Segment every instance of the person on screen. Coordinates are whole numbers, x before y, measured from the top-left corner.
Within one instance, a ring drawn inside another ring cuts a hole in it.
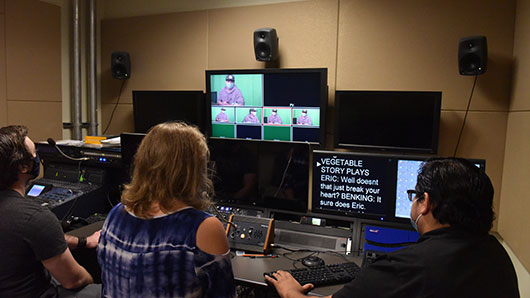
[[[243,123],[260,123],[259,120],[256,115],[256,109],[252,108],[250,109],[249,110],[249,114],[246,115],[243,120]]]
[[[104,224],[97,250],[98,262],[101,267],[102,297],[235,297],[235,288],[228,243],[224,228],[217,218],[204,211],[211,206],[210,196],[213,195],[213,186],[208,174],[209,150],[204,135],[195,127],[176,122],[159,124],[151,129],[142,141],[134,159],[134,168],[131,183],[125,186],[120,203],[111,210]]]
[[[245,104],[243,96],[239,88],[235,84],[235,77],[230,74],[226,76],[225,83],[225,87],[222,88],[218,95],[217,100],[218,105],[229,105],[240,106]]]
[[[494,217],[492,206],[494,191],[489,177],[467,160],[456,158],[427,160],[420,168],[415,189],[408,191],[412,204],[410,212],[411,222],[421,236],[416,243],[399,250],[383,255],[357,273],[355,278],[340,290],[329,297],[337,298],[350,297],[398,297],[417,298],[422,297],[441,298],[488,297],[519,298],[517,276],[510,258],[504,248],[494,236],[489,234]],[[313,288],[311,284],[300,285],[287,271],[279,271],[273,275],[275,279],[266,276],[266,280],[274,285],[281,297],[305,297],[304,293]]]
[[[87,270],[77,263],[70,250],[77,247],[95,248],[99,238],[99,231],[91,236],[82,240],[77,237],[65,235],[58,219],[48,208],[41,205],[34,199],[25,196],[26,187],[30,181],[38,177],[40,173],[40,160],[34,143],[28,136],[28,129],[21,125],[12,125],[0,128],[0,293],[0,297],[73,297],[77,295],[81,297],[100,297],[101,286],[93,283],[93,278]]]
[[[270,116],[268,117],[267,122],[269,124],[282,124],[282,120],[280,116],[277,113],[277,109],[273,109]]]
[[[220,112],[217,115],[215,121],[218,122],[229,122],[229,120],[228,116],[225,112],[226,110],[225,108],[221,108]]]
[[[301,114],[297,119],[297,124],[300,125],[305,125],[312,126],[312,121],[310,117],[307,113],[307,110],[305,109],[303,110],[302,110]]]

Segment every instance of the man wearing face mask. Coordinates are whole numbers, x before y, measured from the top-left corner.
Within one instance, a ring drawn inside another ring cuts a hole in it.
[[[268,117],[267,122],[269,124],[282,124],[282,120],[280,116],[277,113],[277,109],[273,109],[270,116]]]
[[[81,266],[75,261],[69,249],[80,246],[96,247],[99,236],[99,232],[85,239],[65,235],[58,220],[50,210],[25,197],[25,190],[29,181],[38,177],[40,168],[40,161],[36,151],[35,145],[28,136],[27,128],[18,124],[0,128],[0,292],[0,297],[71,297],[75,294],[79,297],[99,297],[100,289],[98,285],[84,286],[93,283],[92,276]]]
[[[225,87],[222,88],[217,98],[217,104],[222,105],[229,105],[240,106],[245,104],[244,99],[240,90],[235,84],[235,77],[230,74],[226,76],[225,83]]]
[[[250,109],[249,110],[249,114],[246,115],[243,120],[243,123],[260,123],[259,120],[256,115],[256,109],[252,108]]]
[[[298,118],[297,121],[297,125],[306,125],[310,126],[312,125],[312,121],[309,115],[308,114],[306,109],[305,109],[303,110],[302,110],[301,114]]]
[[[447,298],[492,297],[515,298],[519,297],[517,277],[509,256],[495,237],[489,234],[494,216],[492,208],[493,188],[490,179],[469,161],[463,159],[449,158],[431,160],[423,164],[419,172],[415,189],[407,191],[412,202],[411,213],[411,220],[421,236],[416,243],[400,250],[380,256],[371,264],[361,270],[352,281],[330,297],[336,298],[355,297],[366,297]],[[272,275],[277,279],[265,278],[276,287],[281,297],[305,297],[304,293],[313,288],[311,284],[301,285],[287,272],[280,271]]]

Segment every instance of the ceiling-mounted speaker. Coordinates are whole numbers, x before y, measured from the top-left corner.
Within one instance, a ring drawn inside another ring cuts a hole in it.
[[[278,55],[278,46],[279,42],[276,30],[273,28],[259,28],[254,33],[254,48],[256,60],[259,61],[269,62],[277,59]]]
[[[120,80],[129,79],[131,70],[130,57],[128,52],[113,52],[111,55],[111,67],[112,77]]]
[[[462,75],[478,75],[482,74],[486,72],[488,55],[487,54],[487,40],[485,36],[471,36],[460,39],[458,50],[458,55],[459,73]]]

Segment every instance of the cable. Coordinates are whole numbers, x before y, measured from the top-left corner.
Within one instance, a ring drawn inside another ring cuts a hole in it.
[[[475,75],[473,86],[471,90],[471,93],[468,102],[464,118],[460,131],[455,149],[453,156],[454,157],[456,157],[457,152],[461,138],[466,121],[468,114],[472,97],[473,95],[477,80],[478,76],[478,75],[479,74]]]
[[[107,194],[106,198],[107,196],[107,201],[109,204],[111,208],[111,210],[114,206],[111,201],[110,199],[110,195],[108,192]]]
[[[115,111],[119,103],[121,96],[122,90],[126,80],[123,80],[121,85],[120,88],[118,98],[116,103],[113,109],[108,123],[105,129],[102,134],[105,135],[107,131],[110,126],[111,122],[112,122]]]
[[[290,157],[289,158],[288,162],[284,171],[282,177],[281,181],[274,195],[274,197],[277,197],[277,195],[281,188],[284,182],[285,177],[290,164],[294,153],[291,153]]]
[[[85,161],[90,159],[88,157],[76,158],[66,155],[58,146],[56,142],[53,138],[48,138],[47,141],[49,145],[55,147],[58,152],[64,157],[70,160],[77,161]]]
[[[212,209],[217,213],[219,219],[224,222],[228,225],[230,229],[232,225],[237,231],[238,228],[236,224],[232,222],[226,220],[222,214],[218,211],[215,205],[212,205]]]

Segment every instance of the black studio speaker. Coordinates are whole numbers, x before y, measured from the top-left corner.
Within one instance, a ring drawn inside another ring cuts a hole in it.
[[[120,80],[129,79],[131,70],[130,57],[128,52],[113,52],[111,55],[111,67],[112,77]]]
[[[482,74],[486,72],[488,55],[487,54],[487,40],[485,36],[471,36],[460,39],[458,50],[458,54],[459,72],[462,75],[478,75]]]
[[[273,28],[263,28],[257,29],[254,33],[254,48],[256,60],[259,61],[269,62],[275,60],[278,56],[278,39],[276,30]]]

